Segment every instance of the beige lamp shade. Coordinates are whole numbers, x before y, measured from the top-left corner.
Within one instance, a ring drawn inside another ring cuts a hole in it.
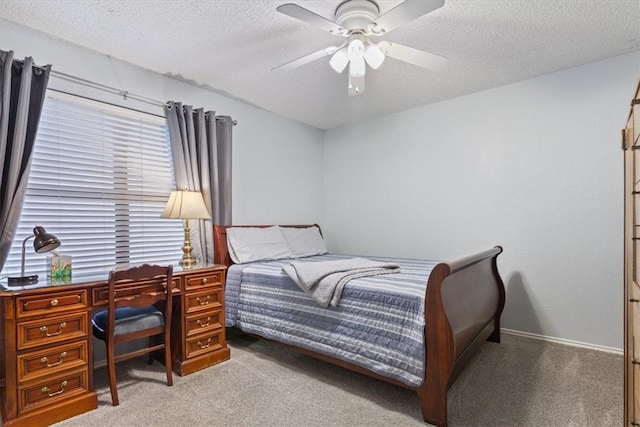
[[[210,219],[211,216],[206,207],[201,193],[196,191],[181,190],[171,191],[169,199],[165,208],[160,216],[163,218],[178,219]]]

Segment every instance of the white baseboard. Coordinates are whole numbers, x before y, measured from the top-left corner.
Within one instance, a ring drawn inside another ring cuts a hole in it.
[[[501,328],[501,332],[508,334],[530,338],[566,345],[577,347],[585,348],[593,350],[616,354],[623,355],[623,350],[618,348],[609,347],[586,343],[570,340],[547,336],[531,333]]]

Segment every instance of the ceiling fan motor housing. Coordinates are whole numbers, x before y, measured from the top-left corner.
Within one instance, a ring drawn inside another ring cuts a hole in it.
[[[336,9],[335,14],[335,22],[339,25],[349,30],[362,30],[367,28],[367,26],[377,19],[379,15],[379,9],[376,3],[370,0],[347,0],[339,5]]]

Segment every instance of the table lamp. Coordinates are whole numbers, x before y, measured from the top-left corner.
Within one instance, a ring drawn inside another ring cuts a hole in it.
[[[20,277],[8,277],[8,284],[15,286],[34,284],[38,282],[38,275],[25,276],[25,256],[26,242],[30,239],[35,237],[33,244],[35,253],[43,253],[51,251],[59,247],[61,243],[57,237],[52,234],[47,233],[43,226],[34,226],[33,233],[23,240],[22,245],[21,268],[21,273]]]
[[[196,265],[196,260],[191,256],[192,248],[190,238],[190,230],[188,222],[189,219],[210,219],[211,216],[205,205],[201,192],[184,190],[177,190],[171,192],[169,199],[165,208],[160,216],[163,218],[176,219],[183,219],[184,223],[184,241],[182,249],[183,255],[179,265],[184,268],[188,268]]]

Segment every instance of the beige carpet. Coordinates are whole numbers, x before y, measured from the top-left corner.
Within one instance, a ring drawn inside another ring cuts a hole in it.
[[[120,407],[111,407],[105,369],[97,369],[95,379],[99,400],[99,409],[62,422],[58,426],[297,426],[423,426],[417,396],[413,392],[303,356],[272,343],[243,336],[230,336],[229,343],[232,352],[231,360],[185,377],[174,376],[174,387],[166,387],[163,366],[157,363],[149,366],[144,359],[119,363],[119,383]],[[449,391],[449,426],[595,426],[621,426],[623,422],[623,361],[621,356],[503,334],[502,344],[486,343]]]

